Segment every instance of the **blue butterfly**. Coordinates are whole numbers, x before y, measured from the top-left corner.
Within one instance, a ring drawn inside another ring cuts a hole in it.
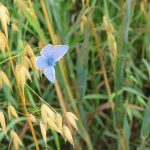
[[[69,48],[70,47],[66,45],[62,45],[54,46],[50,44],[46,46],[41,50],[41,53],[40,51],[41,56],[38,56],[36,62],[36,67],[40,70],[44,70],[44,73],[48,80],[52,83],[54,83],[55,79],[55,69],[54,67],[55,63],[65,55]]]

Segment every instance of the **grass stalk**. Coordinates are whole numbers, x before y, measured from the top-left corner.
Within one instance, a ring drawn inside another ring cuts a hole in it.
[[[28,115],[28,110],[27,112],[25,97],[24,93],[21,89],[19,85],[17,80],[14,66],[12,58],[10,49],[8,45],[7,46],[8,51],[9,55],[9,58],[13,72],[13,73],[15,77],[16,81],[17,84],[16,84],[19,91],[19,93],[22,103],[23,109],[29,125],[32,135],[36,148],[36,150],[39,150],[39,147],[36,136],[32,123]]]
[[[44,14],[45,19],[47,24],[51,39],[52,39],[52,42],[55,46],[57,43],[57,39],[54,37],[56,37],[53,30],[51,22],[50,22],[48,14],[46,8],[44,1],[45,0],[41,0],[42,9]],[[79,121],[80,120],[82,120],[79,117],[80,116],[78,111],[77,108],[76,106],[75,108],[75,105],[73,97],[69,88],[69,86],[66,78],[62,69],[62,68],[61,64],[59,64],[60,66],[63,78],[66,85],[67,89],[68,96],[71,101],[72,102],[74,107],[72,107],[76,110],[74,110],[78,115]],[[61,107],[65,113],[67,110],[64,99],[62,94],[58,83],[56,79],[55,84],[55,86],[57,94]],[[91,144],[90,139],[88,134],[84,128],[84,126],[83,126],[81,121],[80,122],[80,126],[83,132],[83,133],[85,136],[86,141],[88,146],[88,149],[91,150],[93,149]]]

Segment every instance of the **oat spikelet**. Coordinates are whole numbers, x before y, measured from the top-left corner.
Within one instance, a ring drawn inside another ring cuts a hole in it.
[[[24,56],[22,58],[22,64],[28,71],[30,67],[31,68],[32,67],[31,62],[29,58],[30,57]]]
[[[47,116],[48,118],[46,111],[45,113],[45,109],[44,105],[46,104],[42,104],[41,107],[41,117],[43,122],[46,127],[47,127]]]
[[[11,85],[8,78],[7,78],[6,74],[2,71],[0,71],[0,77],[3,83],[5,83],[11,90]]]
[[[69,112],[68,112],[65,114],[66,118],[71,125],[77,130],[78,130],[76,122],[77,119],[78,121],[78,119],[73,113]]]
[[[63,136],[65,141],[68,140],[74,147],[74,143],[72,135],[70,130],[65,124],[62,129],[62,134]]]
[[[3,132],[6,133],[6,124],[4,115],[2,111],[0,111],[0,122]]]
[[[9,13],[6,7],[1,3],[0,4],[0,19],[2,26],[3,29],[7,38],[8,38],[7,24],[8,26],[10,23]]]
[[[12,105],[9,104],[8,109],[8,115],[10,120],[12,117],[13,117],[17,119],[18,118],[19,118],[17,113],[15,109]]]
[[[40,123],[40,127],[43,139],[46,144],[47,142],[46,129],[45,125],[42,123],[42,122],[41,120]]]
[[[35,56],[33,50],[30,46],[29,44],[26,44],[23,50],[23,56],[28,56],[30,58],[34,56]]]
[[[5,50],[7,46],[7,39],[5,35],[6,34],[3,34],[0,30],[0,48],[4,56],[5,56]]]
[[[27,79],[31,80],[30,74],[26,68],[21,64],[17,64],[19,65],[16,65],[15,71],[16,75],[16,78],[18,83],[22,89],[23,91],[24,89],[24,88],[26,80]]]
[[[28,70],[29,68],[30,67],[34,72],[35,70],[35,72],[38,76],[39,71],[38,73],[38,70],[35,65],[36,61],[36,56],[34,54],[33,49],[29,46],[31,45],[26,44],[23,51],[23,63],[25,66],[25,68],[26,66]]]
[[[37,68],[35,64],[36,64],[36,59],[38,59],[34,56],[33,55],[30,59],[31,63],[31,67],[34,72],[35,70],[35,72],[38,76],[39,73]]]
[[[47,117],[47,126],[52,130],[56,131],[61,134],[62,133],[55,123],[54,121],[53,123],[53,120],[51,118]]]
[[[15,149],[16,150],[18,150],[19,146],[24,146],[22,142],[19,137],[15,131],[11,130],[10,135],[14,145]]]
[[[31,114],[29,114],[29,117],[31,121],[35,124],[37,124],[37,120],[35,116]]]
[[[51,121],[52,119],[54,123],[55,121],[55,112],[45,104],[42,104],[41,107],[41,116],[43,120],[44,124],[45,123],[44,119],[45,121],[45,118],[50,117],[51,119]],[[46,118],[46,120],[47,120],[47,119]]]
[[[62,116],[58,113],[57,112],[55,116],[56,124],[61,132],[62,130]]]

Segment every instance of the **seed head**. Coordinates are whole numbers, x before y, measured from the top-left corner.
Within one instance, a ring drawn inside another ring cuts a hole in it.
[[[15,149],[16,150],[18,150],[19,146],[24,146],[22,142],[17,134],[14,130],[11,130],[10,135],[14,145]]]
[[[35,124],[37,124],[37,120],[35,116],[33,114],[29,114],[29,117],[31,121]]]
[[[15,117],[16,119],[19,118],[17,113],[15,109],[12,105],[9,104],[8,109],[8,115],[10,120],[12,117]]]
[[[18,83],[22,89],[23,90],[24,90],[24,86],[25,86],[26,79],[30,79],[31,80],[30,74],[26,68],[21,64],[17,64],[19,65],[16,65],[15,71],[16,75],[16,78]]]
[[[61,131],[60,130],[55,123],[49,116],[47,119],[47,125],[51,130],[56,131],[61,134]]]
[[[61,132],[62,130],[62,116],[58,113],[57,112],[55,116],[56,124]]]
[[[43,139],[46,144],[47,142],[46,129],[46,128],[42,121],[40,121],[40,127]]]
[[[6,74],[2,71],[0,71],[0,81],[1,79],[0,84],[1,84],[0,87],[2,86],[2,83],[6,84],[11,90],[11,85],[8,78],[7,78]]]
[[[3,132],[6,133],[6,124],[4,115],[2,111],[0,111],[0,122]]]
[[[0,48],[4,56],[5,56],[5,50],[7,46],[7,39],[5,35],[5,34],[0,31]]]
[[[55,121],[55,112],[51,109],[45,104],[42,104],[41,107],[41,116],[44,124],[47,125],[47,120],[48,116],[54,123]]]
[[[1,3],[0,4],[0,19],[2,26],[3,29],[7,38],[8,38],[7,24],[8,26],[10,23],[9,13],[6,7]]]
[[[65,141],[68,140],[74,147],[74,143],[72,135],[70,130],[65,124],[62,129],[62,134],[63,136]]]
[[[78,119],[73,113],[69,112],[68,112],[65,114],[66,118],[71,125],[77,130],[78,130],[76,122],[77,119],[78,121]]]

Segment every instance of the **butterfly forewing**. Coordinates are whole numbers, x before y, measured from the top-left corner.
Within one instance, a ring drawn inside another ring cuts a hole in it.
[[[50,44],[46,46],[42,49],[40,54],[42,54],[40,55],[46,58],[49,59],[51,58],[53,53],[54,53],[54,46]]]
[[[65,55],[69,48],[67,45],[57,45],[59,46],[55,46],[54,49],[55,49],[54,52],[53,56],[54,58],[55,63],[56,62],[60,59]]]

